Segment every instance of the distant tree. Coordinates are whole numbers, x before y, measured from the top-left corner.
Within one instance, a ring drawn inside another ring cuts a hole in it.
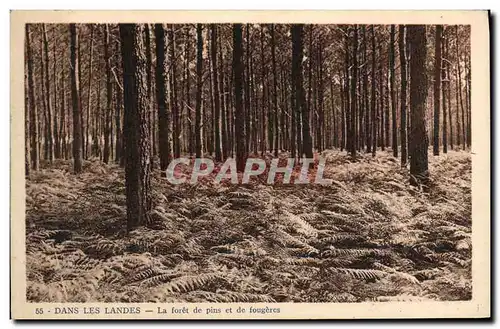
[[[71,88],[73,115],[73,150],[74,172],[79,174],[82,170],[82,137],[81,114],[79,87],[79,73],[77,63],[78,59],[77,57],[79,45],[78,42],[78,34],[75,23],[69,25],[71,40],[70,55],[71,79]]]

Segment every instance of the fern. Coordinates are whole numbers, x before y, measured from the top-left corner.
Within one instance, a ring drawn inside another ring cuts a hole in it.
[[[387,275],[388,274],[384,272],[379,270],[365,269],[361,269],[341,268],[331,268],[330,271],[340,274],[347,275],[351,277],[356,279],[369,280],[379,280]]]
[[[210,283],[219,278],[219,274],[211,273],[206,274],[192,275],[188,276],[184,276],[177,278],[173,280],[168,283],[159,286],[160,289],[168,293],[177,292],[187,292],[195,290],[204,286]]]

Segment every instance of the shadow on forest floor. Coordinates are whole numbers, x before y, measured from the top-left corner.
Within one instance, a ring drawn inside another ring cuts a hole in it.
[[[438,300],[462,300],[471,299],[471,158],[468,152],[453,152],[429,159],[432,187],[428,194],[408,185],[408,170],[389,154],[381,151],[374,159],[369,154],[351,162],[345,154],[326,150],[327,164],[324,176],[335,180],[331,186],[307,185],[268,185],[255,182],[244,186],[205,184],[172,186],[155,171],[153,179],[153,209],[149,225],[125,234],[126,219],[124,173],[118,166],[87,160],[83,173],[77,176],[71,174],[71,162],[62,160],[34,174],[26,182],[27,300],[39,302],[344,302]]]

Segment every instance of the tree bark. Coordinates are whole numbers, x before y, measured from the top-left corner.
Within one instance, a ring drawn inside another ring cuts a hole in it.
[[[203,49],[202,28],[202,24],[197,24],[197,63],[196,67],[197,71],[197,83],[196,102],[195,125],[195,147],[196,157],[199,158],[202,156],[202,151],[201,128],[201,112],[203,80],[202,81],[203,69]]]
[[[442,34],[443,39],[442,46],[442,58],[443,56],[442,64],[440,72],[441,73],[442,93],[443,122],[442,133],[443,153],[447,153],[448,148],[447,139],[447,124],[448,126],[447,117],[447,95],[446,95],[448,80],[446,76],[446,67],[447,65],[445,61],[448,59],[446,57],[447,53],[447,49],[446,45],[447,43],[445,33],[445,29]]]
[[[434,118],[433,141],[433,155],[439,155],[439,149],[440,113],[440,104],[441,82],[441,62],[442,58],[441,49],[441,43],[443,26],[437,24],[435,34],[435,54],[434,77],[434,87],[433,91],[434,109]]]
[[[217,28],[216,24],[211,24],[211,46],[212,66],[214,98],[215,134],[215,157],[216,161],[222,161],[221,143],[220,128],[220,109],[219,90],[217,58]]]
[[[401,165],[405,168],[407,161],[407,129],[406,131],[407,123],[407,105],[407,63],[406,59],[405,36],[405,25],[399,25],[399,50],[401,73],[401,114],[400,128],[401,142]]]
[[[303,41],[303,24],[294,24],[292,27],[292,82],[295,86],[296,112],[301,115],[302,131],[302,151],[300,155],[304,154],[306,158],[313,158],[312,142],[310,133],[309,116],[310,112],[306,102],[303,84],[303,50],[304,46]]]
[[[171,160],[170,156],[169,123],[169,114],[167,108],[166,72],[165,71],[166,62],[165,53],[165,32],[162,24],[155,24],[156,62],[155,74],[156,82],[156,97],[158,108],[159,149],[160,167],[162,175],[166,175],[166,171]]]
[[[28,81],[28,97],[29,105],[28,109],[29,113],[29,125],[30,145],[31,155],[30,153],[31,168],[35,171],[39,171],[40,160],[40,156],[39,151],[40,147],[39,142],[39,133],[38,135],[39,127],[37,106],[35,98],[34,80],[33,73],[33,60],[31,44],[31,24],[26,24],[25,31],[27,59]]]
[[[82,138],[81,115],[79,88],[79,73],[77,63],[78,60],[77,55],[79,46],[78,41],[78,35],[75,24],[70,24],[69,29],[70,29],[71,43],[70,51],[71,51],[70,61],[71,73],[71,89],[73,113],[73,150],[74,172],[79,174],[82,170]]]
[[[425,118],[425,111],[428,85],[425,65],[427,56],[425,26],[423,25],[410,25],[408,28],[408,37],[412,53],[410,60],[410,70],[411,74],[410,93],[411,120],[410,163],[410,172],[411,176],[410,183],[413,185],[427,185],[429,180],[428,161],[428,139],[426,131]]]
[[[376,108],[376,101],[375,97],[376,85],[375,77],[376,65],[375,59],[376,55],[376,49],[375,45],[376,41],[375,36],[374,25],[371,25],[372,43],[372,49],[371,60],[372,64],[371,77],[371,121],[372,126],[371,128],[372,132],[371,136],[372,152],[372,156],[376,156],[377,142],[377,128],[378,120]]]
[[[350,119],[351,129],[350,127],[351,134],[350,152],[352,157],[356,157],[357,141],[357,123],[356,125],[357,117],[357,99],[356,95],[357,81],[357,66],[358,36],[357,25],[355,25],[354,28],[353,44],[352,69],[352,79],[350,87],[350,97],[351,105],[350,103],[351,121]]]
[[[465,121],[464,107],[462,95],[462,85],[461,60],[461,54],[459,50],[459,33],[458,35],[459,26],[457,25],[455,26],[456,38],[456,46],[457,68],[457,72],[458,90],[458,94],[461,113],[462,125],[462,138],[463,143],[462,143],[464,151],[466,148],[466,125],[467,125]]]
[[[109,42],[109,28],[107,24],[105,24],[104,31],[104,58],[106,70],[106,105],[105,114],[104,137],[104,141],[103,162],[107,164],[109,162],[111,146],[110,140],[111,136],[111,124],[112,102],[112,89],[111,72],[111,68]]]
[[[233,60],[234,82],[235,107],[236,141],[236,163],[238,172],[244,171],[246,163],[245,140],[244,122],[243,103],[242,95],[243,87],[243,64],[241,59],[243,51],[242,42],[242,24],[233,24]]]
[[[48,149],[48,160],[52,163],[54,159],[54,145],[53,122],[53,118],[52,103],[50,95],[51,93],[50,82],[49,65],[48,38],[47,40],[46,24],[42,24],[43,39],[44,49],[44,55],[45,63],[44,68],[45,88],[46,106],[47,106],[46,110],[47,120],[46,125],[47,137],[46,146]]]
[[[274,126],[274,156],[277,157],[279,150],[279,137],[280,133],[279,129],[278,114],[279,110],[278,105],[278,92],[277,87],[278,81],[276,59],[276,45],[275,28],[275,24],[271,24],[271,45],[272,59],[273,81],[273,92]]]
[[[143,37],[145,27],[141,24],[119,24],[123,72],[123,79],[125,114],[124,130],[126,159],[125,175],[126,185],[127,215],[127,230],[130,231],[139,226],[148,223],[148,214],[152,207],[151,190],[150,136],[148,124],[149,109],[147,95],[147,84],[145,47]]]
[[[392,142],[393,156],[397,158],[398,156],[398,150],[397,127],[397,114],[396,105],[397,101],[396,99],[394,86],[395,82],[395,44],[394,46],[395,40],[395,25],[391,25],[390,40],[390,49],[389,53],[390,59],[390,95],[391,99],[392,119]]]

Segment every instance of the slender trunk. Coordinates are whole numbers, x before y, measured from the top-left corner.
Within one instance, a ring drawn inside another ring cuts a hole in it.
[[[440,125],[439,121],[440,117],[440,104],[441,82],[441,62],[442,58],[441,51],[441,44],[443,25],[437,25],[435,35],[435,54],[434,77],[434,91],[433,95],[434,105],[434,117],[433,140],[433,155],[439,155],[439,135]]]
[[[152,69],[151,37],[150,25],[145,23],[144,33],[145,31],[145,40],[146,62],[146,76],[147,100],[148,108],[147,123],[149,128],[150,134],[149,138],[151,147],[151,169],[154,169],[155,164],[154,157],[156,153],[156,148],[154,135],[155,135],[154,113],[153,100],[153,94]]]
[[[244,171],[246,159],[245,144],[244,118],[242,93],[243,85],[243,63],[241,59],[243,51],[242,42],[242,24],[233,24],[233,59],[234,81],[234,88],[236,115],[235,121],[236,125],[236,163],[238,172]]]
[[[357,79],[357,58],[358,36],[357,25],[355,25],[354,28],[352,60],[352,79],[350,87],[350,98],[351,102],[350,106],[351,118],[350,122],[351,126],[350,131],[351,131],[351,135],[350,152],[352,157],[356,157],[357,139],[357,127],[356,123],[357,113],[357,99],[356,95]]]
[[[376,42],[375,38],[374,25],[371,25],[372,43],[372,51],[371,60],[372,64],[371,71],[371,120],[372,126],[371,128],[372,132],[371,136],[372,146],[372,155],[375,156],[377,147],[377,132],[378,118],[376,108],[376,101],[375,97],[376,85],[375,76],[376,64],[375,60],[376,56],[376,50],[375,46]]]
[[[394,86],[395,82],[395,45],[394,47],[395,39],[395,25],[391,25],[390,46],[390,94],[391,98],[392,120],[392,142],[393,156],[397,158],[398,156],[398,150],[397,129],[397,114],[396,105],[397,101],[396,99]]]
[[[26,24],[25,31],[27,59],[28,81],[29,121],[30,147],[31,151],[30,158],[31,164],[31,168],[35,171],[39,170],[40,161],[39,148],[40,148],[39,141],[39,136],[38,131],[39,127],[37,106],[35,98],[34,80],[33,73],[33,59],[31,45],[31,24]]]
[[[220,101],[221,105],[220,107],[221,117],[222,151],[222,155],[223,159],[229,158],[228,142],[227,119],[226,112],[227,114],[225,98],[226,99],[225,93],[226,93],[224,85],[224,68],[223,53],[222,42],[219,42],[218,47],[219,45],[219,62],[220,68],[216,71],[220,71],[220,95],[221,93]]]
[[[82,158],[87,159],[86,141],[86,137],[84,133],[85,131],[85,127],[84,116],[82,99],[83,97],[83,85],[82,81],[83,73],[81,66],[81,49],[80,44],[77,48],[77,59],[78,81],[78,95],[79,109],[81,135],[82,151]]]
[[[222,161],[221,145],[220,130],[220,110],[219,91],[217,58],[217,27],[214,23],[211,26],[211,49],[212,61],[213,87],[214,93],[215,131],[215,157],[216,161]]]
[[[92,82],[93,50],[94,41],[93,43],[94,33],[94,24],[90,24],[91,33],[90,36],[89,64],[89,75],[88,84],[87,105],[86,114],[85,135],[85,139],[86,143],[85,148],[85,158],[89,157],[90,140],[90,136],[89,132],[91,116],[90,112],[91,106],[91,100],[92,88],[91,90]],[[96,138],[96,136],[92,136],[92,140]]]
[[[46,125],[47,137],[46,146],[48,149],[48,160],[52,163],[54,159],[54,145],[53,122],[52,103],[50,95],[51,93],[50,83],[49,64],[48,40],[47,39],[46,24],[42,24],[43,39],[44,49],[44,56],[45,62],[44,69],[45,87],[46,107],[47,105],[46,112],[47,118]]]
[[[71,89],[73,113],[73,148],[74,170],[75,173],[80,173],[82,170],[82,136],[80,108],[79,81],[79,73],[77,63],[78,59],[77,57],[79,45],[78,42],[78,35],[75,24],[70,24],[71,48],[70,64],[71,70]]]
[[[160,168],[163,176],[166,174],[166,170],[171,159],[170,157],[169,122],[169,113],[167,109],[166,71],[165,70],[166,65],[165,50],[165,32],[162,24],[155,24],[156,62],[155,72],[156,84],[156,97],[158,108],[158,124],[159,136],[158,140],[159,144]]]
[[[306,103],[305,94],[303,84],[303,50],[304,46],[303,41],[303,24],[292,24],[292,82],[294,86],[294,96],[297,115],[301,115],[301,120],[296,120],[299,124],[301,121],[302,131],[302,139],[303,147],[302,152],[299,153],[299,158],[303,153],[306,158],[312,158],[313,154],[310,131],[309,120],[309,109]],[[298,131],[296,135],[300,135]]]
[[[444,58],[442,62],[442,66],[440,71],[441,75],[441,80],[442,84],[441,86],[442,94],[443,122],[442,140],[443,146],[443,153],[447,153],[448,148],[447,141],[447,123],[448,125],[447,118],[447,97],[446,92],[447,88],[448,80],[446,76],[446,64],[445,60],[447,60],[446,55],[447,57],[447,50],[446,45],[447,43],[444,31],[443,34],[443,39],[442,45],[443,47],[442,54]]]
[[[279,149],[279,133],[280,135],[279,129],[278,114],[279,110],[278,105],[278,99],[277,82],[278,78],[277,74],[276,57],[276,52],[275,25],[271,23],[271,45],[272,59],[273,81],[273,111],[274,117],[273,122],[274,120],[274,154],[277,158]]]
[[[370,116],[369,103],[368,96],[369,98],[368,89],[368,62],[367,49],[368,47],[366,33],[366,27],[364,24],[362,28],[363,40],[363,58],[365,63],[363,71],[363,88],[364,110],[364,120],[365,127],[364,125],[365,135],[365,141],[367,149],[366,152],[369,153],[371,152],[371,129]]]
[[[176,42],[174,30],[174,25],[170,25],[169,29],[170,53],[171,86],[171,90],[170,92],[173,121],[173,147],[174,157],[176,158],[180,157],[180,131],[179,112],[177,92],[177,76],[176,53]]]
[[[197,84],[196,101],[195,136],[195,140],[196,148],[195,146],[196,157],[198,158],[202,157],[202,151],[201,128],[201,111],[203,80],[202,81],[203,69],[203,49],[202,28],[202,24],[197,24],[197,63],[196,67],[197,71]]]
[[[455,26],[456,38],[456,48],[457,68],[458,94],[461,113],[462,127],[461,136],[464,151],[466,148],[466,125],[464,111],[464,107],[462,95],[462,82],[461,65],[460,60],[461,62],[461,54],[459,51],[459,36],[458,32],[459,26],[457,25]]]
[[[53,31],[53,70],[54,92],[54,104],[53,102],[54,108],[53,124],[54,144],[54,158],[61,158],[61,149],[60,136],[58,126],[58,98],[57,100],[58,92],[57,67],[56,50],[56,29],[54,26]]]
[[[401,73],[401,119],[400,123],[401,135],[401,165],[405,168],[407,161],[407,129],[406,131],[407,123],[407,113],[406,109],[407,95],[407,64],[406,59],[405,36],[405,25],[399,25],[399,50]]]
[[[111,71],[111,67],[109,45],[109,28],[107,23],[104,28],[104,58],[106,70],[106,101],[104,129],[104,141],[103,162],[107,164],[109,162],[111,146],[110,144],[111,130],[111,122],[112,100],[112,90]]]

